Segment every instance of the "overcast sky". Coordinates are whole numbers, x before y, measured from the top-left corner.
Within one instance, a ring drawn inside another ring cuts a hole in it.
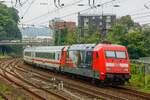
[[[16,7],[19,11],[20,18],[22,17],[20,24],[26,24],[33,25],[31,24],[40,25],[48,25],[48,21],[54,18],[59,17],[67,21],[73,21],[77,22],[77,12],[81,11],[90,7],[88,5],[88,0],[60,0],[63,5],[64,3],[64,7],[58,9],[58,8],[54,6],[54,0],[21,0],[21,3],[25,3],[21,6],[17,2]],[[140,22],[140,24],[150,23],[150,0],[114,0],[116,1],[103,5],[103,7],[99,7],[94,9],[94,8],[81,13],[98,14],[102,14],[102,8],[103,8],[103,13],[116,14],[118,18],[119,17],[123,16],[128,14],[132,16],[132,17],[136,22]],[[95,5],[100,4],[102,4],[113,0],[95,0]],[[12,4],[15,5],[15,2],[12,3],[10,2],[11,0],[5,0],[7,5],[12,6]],[[113,7],[113,5],[118,5],[121,7]],[[78,6],[78,4],[84,4],[84,6]],[[13,0],[11,1],[16,1],[16,0]],[[18,2],[20,0],[17,0]],[[91,0],[92,3],[93,0]],[[3,0],[0,0],[1,1]],[[73,3],[75,4],[72,4]],[[73,5],[70,5],[71,4]]]

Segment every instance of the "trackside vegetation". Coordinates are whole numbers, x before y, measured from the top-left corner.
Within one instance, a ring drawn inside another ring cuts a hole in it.
[[[21,39],[22,35],[21,37],[21,33],[17,25],[19,21],[18,11],[15,9],[11,7],[7,7],[7,6],[1,3],[0,4],[0,41],[9,40],[16,40]],[[7,55],[12,54],[12,53],[16,55],[15,52],[15,51],[19,51],[20,50],[21,52],[22,47],[18,46],[0,46],[0,54],[4,55],[7,54]]]
[[[150,93],[150,67],[149,69],[150,64],[142,63],[137,61],[133,61],[131,65],[131,71],[132,77],[129,82],[129,83],[126,84],[129,86],[131,86],[142,91]]]

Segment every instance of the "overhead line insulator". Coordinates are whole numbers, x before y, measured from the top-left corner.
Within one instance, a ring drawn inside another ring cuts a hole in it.
[[[57,0],[54,0],[54,3],[55,7],[59,8],[58,7],[56,1]]]

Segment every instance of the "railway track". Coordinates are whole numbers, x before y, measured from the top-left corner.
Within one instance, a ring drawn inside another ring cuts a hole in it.
[[[5,100],[10,100],[6,97],[8,96],[6,96],[2,93],[0,93],[0,97],[4,99]]]
[[[118,92],[124,93],[125,94],[133,96],[131,95],[133,95],[138,98],[141,98],[145,100],[150,100],[150,94],[142,92],[136,90],[130,89],[126,87],[120,87],[122,86],[118,87],[113,87],[111,88]]]
[[[85,85],[83,86],[79,85],[82,83],[77,84],[73,84],[78,82],[70,82],[70,80],[65,80],[59,77],[57,77],[58,80],[62,80],[67,83],[66,87],[69,88],[78,90],[78,91],[86,93],[88,91],[87,95],[88,94],[90,95],[94,94],[95,97],[100,97],[98,98],[102,97],[106,99],[116,99],[123,100],[127,100],[131,99],[131,100],[135,99],[135,100],[139,99],[140,100],[140,99],[149,100],[149,96],[150,96],[148,93],[146,96],[141,96],[141,94],[135,94],[135,91],[132,90],[132,93],[131,91],[129,95],[129,93],[126,92],[126,95],[125,93],[126,89],[120,89],[120,91],[118,87],[118,89],[116,88],[108,88],[102,89],[98,87],[99,88],[95,87],[92,87],[88,85],[83,84]],[[42,72],[38,72],[39,76],[40,76],[44,75],[44,77],[52,77],[55,75],[52,75],[48,74],[48,76],[43,74],[40,73]],[[116,93],[121,95],[118,96],[114,95],[113,92],[117,92]],[[37,73],[37,71],[35,71],[36,75]],[[132,89],[128,90],[128,92],[131,90]],[[90,90],[91,94],[89,92]],[[104,92],[103,92],[101,91],[106,91]],[[31,71],[34,72],[33,70]],[[104,93],[106,92],[107,92],[108,93]],[[58,76],[57,74],[56,76]],[[109,96],[108,94],[109,92]],[[145,94],[144,92],[143,94]],[[62,75],[61,76],[62,78]]]
[[[106,92],[98,91],[97,90],[90,88],[86,88],[88,87],[77,84],[72,84],[74,83],[67,81],[69,80],[63,80],[65,83],[64,87],[68,89],[69,87],[70,90],[74,90],[79,92],[82,93],[83,93],[94,98],[101,99],[111,99],[115,100],[113,99],[122,100],[126,100],[124,99],[116,96],[114,95],[104,93]],[[32,74],[37,77],[43,80],[44,81],[49,82],[50,81],[49,78],[50,76],[45,75],[38,72],[36,72],[32,70]],[[26,70],[22,68],[17,68],[16,66],[16,69],[26,73],[28,73],[29,70]],[[63,79],[57,78],[59,81]],[[51,77],[53,77],[52,75]]]
[[[27,88],[27,84],[22,85],[22,81],[18,80],[18,78],[15,78],[15,76],[11,74],[9,74],[11,73],[6,70],[7,69],[11,66],[10,65],[13,61],[12,59],[12,62],[6,62],[1,64],[0,73],[0,75],[8,81],[23,89],[29,93],[33,96],[37,98],[37,99],[44,100],[46,99],[42,97],[33,91],[30,90],[28,86]]]
[[[3,65],[6,70],[7,67],[7,75],[10,71],[14,73],[10,73],[16,75],[17,78],[24,78],[21,73],[25,73],[23,74],[26,75],[30,73],[41,82],[44,82],[48,84],[54,82],[49,78],[55,77],[56,79],[56,83],[58,83],[63,80],[65,89],[73,91],[78,92],[81,94],[83,94],[90,98],[99,99],[120,100],[150,100],[150,94],[148,94],[134,90],[129,89],[122,87],[106,87],[104,88],[93,86],[87,82],[79,82],[78,80],[74,80],[70,79],[66,76],[62,74],[58,74],[51,72],[46,72],[42,70],[42,71],[38,69],[38,70],[28,65],[24,65],[22,60],[15,60],[12,64],[10,61],[9,67],[4,65],[7,65],[4,63],[1,64]],[[78,99],[75,97],[77,100],[81,99],[82,100],[82,98],[78,98]],[[45,89],[42,87],[40,87],[40,89]],[[30,78],[29,80],[25,80],[27,81],[31,81]],[[30,86],[32,86],[31,83]],[[6,62],[8,63],[7,60]],[[65,92],[67,91],[62,91]],[[13,65],[13,69],[12,67]],[[72,95],[71,93],[70,95]],[[90,100],[92,99],[88,99]]]
[[[13,71],[13,66],[14,66],[19,62],[16,60],[17,61],[13,60],[12,60],[10,61],[7,62],[7,61],[1,64],[0,73],[1,76],[6,79],[10,82],[14,84],[19,87],[20,87],[24,90],[31,94],[37,99],[42,100],[44,100],[49,99],[44,96],[46,95],[43,95],[43,93],[47,95],[53,96],[53,99],[55,95],[55,99],[66,100],[68,99],[66,98],[63,96],[62,96],[59,94],[52,92],[48,91],[37,86],[24,79],[24,78],[19,76],[18,74]]]
[[[87,84],[84,84],[84,87],[88,88],[88,91],[91,91],[95,94],[101,95],[104,93],[96,93],[91,90],[91,87],[95,92],[95,90],[98,91],[104,91],[110,94],[108,95],[110,96],[106,95],[110,100],[110,98],[113,99],[118,99],[122,100],[120,99],[133,100],[138,100],[136,99],[141,100],[149,100],[150,96],[150,94],[145,93],[130,89],[125,88],[121,88],[117,87],[118,88],[114,87],[116,88],[110,88],[110,87],[102,89],[98,87],[93,87],[89,86],[89,82],[87,86]],[[62,80],[68,84],[70,84],[67,86],[71,86],[73,89],[72,85],[73,86],[75,82],[76,84],[77,82],[78,81],[74,82],[69,83],[71,84],[67,83],[71,81],[70,80],[66,80],[61,78],[62,77],[62,73],[59,78],[58,76],[57,78],[58,80]],[[109,95],[114,95],[114,93],[118,95],[118,98],[112,97]],[[78,87],[81,85],[78,85],[83,83],[80,83],[74,86],[74,87]],[[54,75],[49,74],[49,77],[53,77]],[[42,74],[41,74],[42,72],[38,73],[42,76]],[[59,75],[55,75],[55,77],[57,76]],[[47,74],[45,77],[47,76],[48,78]],[[79,88],[82,89],[82,87]],[[103,96],[104,98],[106,97],[104,96]],[[51,73],[50,71],[49,73]]]

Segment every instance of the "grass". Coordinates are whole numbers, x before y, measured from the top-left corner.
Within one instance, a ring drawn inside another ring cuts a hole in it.
[[[142,69],[143,65],[142,66],[138,64],[131,64],[131,76],[132,74],[130,81],[129,79],[129,83],[126,84],[136,89],[141,91],[150,93],[150,72],[149,74],[145,76],[145,75],[143,71],[143,67]]]
[[[4,84],[0,84],[0,92],[4,94],[8,94],[7,95],[11,93],[11,89],[12,90],[10,86]]]
[[[6,55],[0,55],[0,59],[7,58],[9,57]]]
[[[12,87],[5,84],[0,84],[0,92],[5,95],[11,95],[15,93],[12,93],[13,89],[12,91]],[[15,100],[23,100],[25,99],[21,96],[19,95],[15,97]],[[0,95],[0,100],[5,100],[1,97]],[[14,97],[13,96],[13,98],[14,98]]]
[[[18,100],[23,100],[24,98],[20,96],[19,96],[15,99]]]
[[[5,99],[0,96],[0,100],[4,100]]]

